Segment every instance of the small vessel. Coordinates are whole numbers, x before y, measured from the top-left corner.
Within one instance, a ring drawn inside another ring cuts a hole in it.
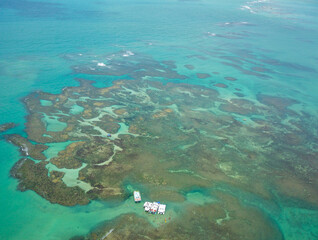
[[[143,206],[145,210],[145,212],[149,212],[152,205],[152,203],[150,202],[145,202]]]
[[[159,206],[159,203],[155,202],[153,202],[151,208],[150,209],[150,213],[155,214],[156,214]]]
[[[165,204],[159,204],[158,213],[159,214],[163,214],[161,215],[165,214],[166,206]]]
[[[139,191],[134,191],[134,199],[135,203],[137,203],[141,202],[141,196]]]
[[[147,212],[154,214],[158,213],[159,214],[163,214],[161,215],[165,214],[166,209],[166,205],[165,204],[161,204],[158,202],[145,202],[143,206],[146,213]]]

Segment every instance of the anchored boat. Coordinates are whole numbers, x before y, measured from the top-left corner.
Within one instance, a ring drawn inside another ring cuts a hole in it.
[[[166,209],[166,205],[165,204],[161,204],[158,202],[145,202],[143,206],[146,213],[147,212],[154,214],[158,213],[159,214],[165,214]]]
[[[146,212],[149,212],[152,205],[153,204],[149,202],[145,202],[143,206]]]
[[[161,215],[165,214],[166,206],[165,204],[159,204],[158,213],[159,214],[163,214]]]
[[[159,207],[159,204],[157,202],[153,202],[151,208],[150,209],[150,213],[155,214],[156,214]]]
[[[141,196],[139,191],[134,191],[134,199],[135,203],[137,203],[141,202]]]

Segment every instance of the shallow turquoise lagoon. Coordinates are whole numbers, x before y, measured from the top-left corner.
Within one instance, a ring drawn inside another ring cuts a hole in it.
[[[318,2],[309,0],[302,1],[290,0],[262,0],[258,1],[232,0],[225,1],[209,0],[179,0],[103,0],[97,1],[1,0],[0,8],[0,124],[13,121],[19,125],[8,132],[26,135],[24,128],[27,112],[21,100],[31,92],[42,91],[59,94],[65,86],[79,86],[75,78],[84,78],[95,81],[94,86],[99,87],[111,86],[113,80],[134,78],[123,69],[120,76],[108,76],[92,75],[77,71],[76,67],[87,66],[93,69],[107,65],[110,59],[120,58],[124,66],[129,66],[130,56],[140,56],[146,66],[150,58],[158,61],[173,61],[179,74],[188,76],[188,79],[162,78],[148,79],[166,82],[182,82],[210,87],[218,83],[226,84],[227,88],[217,89],[224,99],[236,97],[237,88],[248,99],[254,100],[257,93],[261,93],[294,98],[301,103],[291,108],[299,113],[305,111],[318,120],[318,47]],[[31,191],[21,192],[16,190],[17,181],[9,176],[10,169],[20,158],[18,149],[5,141],[2,133],[0,144],[0,210],[1,216],[0,239],[9,240],[46,240],[68,239],[73,236],[86,234],[101,222],[113,219],[124,213],[141,214],[131,199],[118,203],[93,201],[88,206],[65,207],[50,203]],[[214,188],[232,194],[244,204],[258,208],[275,223],[282,232],[286,240],[312,240],[318,238],[318,209],[299,204],[291,204],[285,199],[277,198],[274,203],[224,185],[219,185]],[[185,193],[186,199],[184,204],[191,203],[201,204],[213,202],[216,200],[199,192]],[[44,116],[49,131],[61,131],[67,126],[64,122]],[[45,154],[49,156],[56,156],[57,152],[64,149],[67,144],[52,144]],[[82,107],[75,104],[70,107],[70,114],[77,114],[83,111]],[[208,73],[213,77],[201,78],[195,73]],[[238,79],[235,83],[225,80],[225,76]],[[195,71],[185,68],[186,64],[194,66]],[[123,124],[119,130],[126,133],[127,127]],[[42,106],[50,106],[50,101],[44,101]]]

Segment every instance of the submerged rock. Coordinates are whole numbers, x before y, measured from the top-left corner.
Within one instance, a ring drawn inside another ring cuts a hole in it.
[[[257,100],[262,103],[269,106],[272,106],[278,109],[279,110],[285,110],[287,107],[292,105],[298,103],[298,101],[294,99],[289,98],[285,98],[281,97],[273,96],[262,94],[258,94],[257,96]]]
[[[190,64],[187,64],[183,66],[189,70],[192,70],[196,68],[194,66]]]
[[[205,79],[210,77],[211,75],[207,73],[196,73],[197,77],[200,79]]]
[[[237,79],[233,77],[225,77],[223,78],[229,81],[236,81]]]
[[[239,97],[243,97],[246,96],[242,93],[238,92],[234,92],[235,95]]]
[[[227,88],[229,87],[225,84],[221,83],[218,83],[216,84],[213,85],[220,88]]]
[[[8,123],[2,124],[0,126],[0,133],[4,132],[12,128],[16,127],[16,124],[12,122]]]

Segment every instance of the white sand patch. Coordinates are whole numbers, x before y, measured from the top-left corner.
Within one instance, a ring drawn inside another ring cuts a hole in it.
[[[226,216],[227,217],[223,218],[216,219],[216,223],[219,225],[221,225],[223,221],[227,221],[230,220],[229,212],[225,209],[224,210],[226,214]]]
[[[194,98],[196,97],[189,91],[178,89],[177,88],[177,92],[188,95],[189,97]]]
[[[138,88],[137,91],[130,89],[126,87],[122,86],[122,89],[124,89],[124,91],[128,92],[130,96],[131,95],[134,96],[139,99],[140,103],[146,104],[149,105],[155,105],[152,101],[150,96],[147,94],[146,89],[147,88]]]
[[[113,158],[118,151],[122,151],[123,149],[118,146],[114,144],[114,152],[111,157],[107,160],[101,163],[95,164],[97,166],[103,166],[107,165],[106,166],[110,164],[112,162]]]

